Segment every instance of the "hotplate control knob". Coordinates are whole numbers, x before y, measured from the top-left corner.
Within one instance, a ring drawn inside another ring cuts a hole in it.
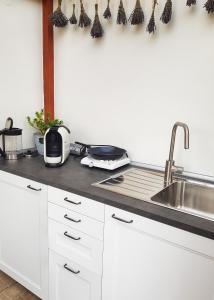
[[[89,167],[91,167],[91,169],[94,165],[93,161],[90,161],[89,163]]]

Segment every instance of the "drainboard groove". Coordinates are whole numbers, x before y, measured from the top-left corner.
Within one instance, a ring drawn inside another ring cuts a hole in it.
[[[150,180],[145,179],[139,180],[134,180],[133,177],[132,177],[128,175],[128,176],[125,177],[130,181],[141,183],[146,184],[151,186],[162,187],[162,184],[161,183],[157,183]]]
[[[134,168],[111,177],[101,182],[93,184],[94,185],[101,188],[127,196],[142,200],[148,201],[153,195],[160,191],[163,187],[163,174],[152,172]]]

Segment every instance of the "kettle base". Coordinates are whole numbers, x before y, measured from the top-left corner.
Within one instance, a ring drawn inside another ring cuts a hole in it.
[[[17,160],[24,157],[24,154],[22,153],[7,153],[4,155],[4,159],[7,160]]]

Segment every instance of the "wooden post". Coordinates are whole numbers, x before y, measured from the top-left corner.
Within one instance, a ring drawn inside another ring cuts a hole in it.
[[[50,15],[53,11],[53,0],[42,0],[43,18],[43,77],[44,87],[43,85],[44,93],[44,107],[45,115],[50,112],[50,117],[54,119],[54,42],[53,27],[49,21],[49,17]]]

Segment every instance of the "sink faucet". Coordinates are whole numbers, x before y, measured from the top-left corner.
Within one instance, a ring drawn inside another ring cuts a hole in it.
[[[173,179],[173,174],[177,171],[181,170],[183,169],[175,166],[175,161],[173,160],[175,141],[177,129],[178,127],[182,127],[184,131],[184,149],[189,149],[189,130],[188,126],[184,123],[180,122],[176,122],[173,127],[171,137],[171,142],[170,147],[169,158],[166,162],[165,169],[164,181],[164,185],[167,186],[172,183]]]

